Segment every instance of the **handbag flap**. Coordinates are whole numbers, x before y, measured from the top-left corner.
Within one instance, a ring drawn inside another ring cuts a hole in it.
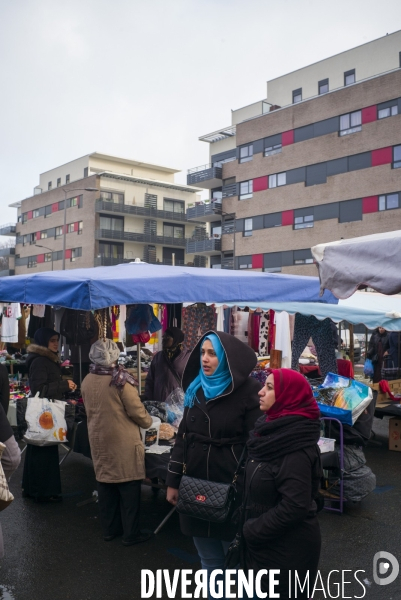
[[[179,489],[179,500],[183,502],[214,509],[222,508],[227,505],[227,502],[230,498],[233,491],[233,486],[230,484],[224,484],[185,476],[182,477]]]

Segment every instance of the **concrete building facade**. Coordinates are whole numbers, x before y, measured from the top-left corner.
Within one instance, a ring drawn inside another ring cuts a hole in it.
[[[207,249],[208,235],[204,223],[189,222],[186,217],[186,209],[200,199],[198,188],[175,183],[174,176],[177,170],[97,153],[93,153],[41,174],[39,184],[34,190],[34,195],[12,205],[18,209],[18,223],[0,227],[0,234],[16,236],[14,267],[3,274],[19,274],[49,270],[99,266],[111,266],[139,258],[150,263],[202,266],[207,266]],[[195,252],[186,252],[186,243],[193,246]]]
[[[199,139],[210,143],[210,164],[204,169],[189,169],[187,183],[211,189],[209,202],[187,211],[188,218],[199,219],[204,212],[213,232],[222,233],[221,252],[211,256],[211,266],[217,268],[244,268],[307,275],[317,275],[310,250],[314,244],[399,229],[401,224],[401,36],[400,31],[271,81],[267,83],[268,98],[233,112],[231,125]]]

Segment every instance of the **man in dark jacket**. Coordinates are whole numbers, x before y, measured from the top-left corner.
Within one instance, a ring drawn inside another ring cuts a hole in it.
[[[189,356],[191,351],[183,349],[184,334],[178,327],[170,327],[165,332],[162,339],[163,350],[155,355],[152,361],[145,383],[145,388],[144,399],[164,402],[169,395],[178,387],[181,387],[181,378]]]

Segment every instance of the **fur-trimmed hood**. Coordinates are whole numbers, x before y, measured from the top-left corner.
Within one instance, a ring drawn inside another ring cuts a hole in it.
[[[60,359],[58,355],[49,349],[39,345],[35,344],[30,344],[27,348],[28,357],[26,363],[29,369],[31,361],[40,356],[47,358],[53,362],[60,363]]]

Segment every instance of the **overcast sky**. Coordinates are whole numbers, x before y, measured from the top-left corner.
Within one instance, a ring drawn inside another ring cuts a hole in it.
[[[176,180],[185,183],[187,169],[208,162],[208,144],[198,141],[198,137],[231,123],[231,111],[266,97],[266,81],[340,52],[401,29],[401,0],[278,0],[0,0],[0,187],[1,224],[15,220],[16,212],[7,205],[32,195],[40,173],[91,152],[96,151],[182,169]]]

